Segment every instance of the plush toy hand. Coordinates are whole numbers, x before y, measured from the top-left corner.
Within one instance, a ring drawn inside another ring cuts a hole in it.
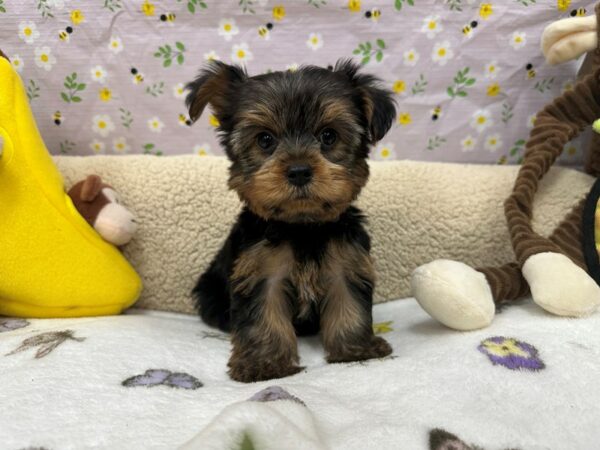
[[[137,228],[137,223],[134,215],[121,204],[119,194],[110,186],[102,182],[101,178],[96,175],[90,175],[84,180],[78,182],[67,192],[77,210],[88,223],[93,226],[103,239],[115,245],[124,245],[130,241]]]
[[[546,27],[542,35],[541,42],[542,51],[548,63],[553,65],[575,59],[584,54],[595,49],[598,45],[597,38],[597,24],[596,15],[591,16],[563,19],[552,23]]]

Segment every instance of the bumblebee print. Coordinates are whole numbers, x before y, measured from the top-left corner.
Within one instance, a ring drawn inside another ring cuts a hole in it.
[[[365,12],[365,17],[374,21],[378,21],[381,16],[381,11],[377,8],[373,8],[370,10]]]
[[[586,15],[587,14],[587,10],[585,8],[581,7],[579,8],[577,8],[571,11],[570,15],[573,17],[581,17]]]
[[[440,105],[438,105],[434,107],[431,112],[431,120],[433,121],[437,121],[442,115],[442,110]]]
[[[270,40],[270,32],[273,28],[273,24],[269,22],[265,25],[262,25],[258,27],[258,35],[262,38],[266,40]]]
[[[60,30],[58,33],[59,40],[63,42],[69,42],[70,40],[70,36],[73,32],[73,28],[71,26],[67,26],[64,30]]]
[[[179,114],[178,119],[178,123],[182,126],[191,126],[192,124],[191,120],[184,114]]]
[[[526,66],[527,75],[527,79],[532,79],[536,77],[536,71],[531,63],[528,63]]]
[[[52,119],[55,124],[56,125],[58,126],[62,124],[64,120],[64,119],[60,111],[55,111],[52,115]]]
[[[161,14],[159,19],[160,19],[161,22],[164,22],[172,24],[174,21],[175,23],[176,15],[173,13],[167,13],[165,14]]]
[[[478,22],[474,20],[464,26],[461,31],[464,36],[469,39],[472,37],[475,29],[478,25]]]
[[[130,70],[130,72],[133,76],[133,80],[132,80],[134,84],[141,84],[144,80],[144,76],[134,67],[133,66]]]

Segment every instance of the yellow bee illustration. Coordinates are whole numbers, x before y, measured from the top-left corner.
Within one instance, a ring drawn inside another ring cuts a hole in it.
[[[184,114],[179,114],[178,119],[179,124],[182,126],[191,126],[192,124],[191,120]]]
[[[529,63],[526,65],[527,75],[527,79],[532,79],[536,77],[536,71],[531,63]]]
[[[498,164],[503,165],[501,164],[506,164],[507,162],[507,157],[505,156],[503,156],[499,158],[498,163]]]
[[[473,21],[464,26],[461,31],[465,37],[470,38],[472,37],[474,30],[478,25],[478,21]]]
[[[269,39],[270,35],[270,33],[269,29],[265,26],[259,26],[258,28],[258,32],[259,36],[265,39]]]
[[[377,8],[373,8],[370,10],[365,12],[365,17],[374,21],[378,21],[381,16],[381,11]]]
[[[73,29],[71,26],[67,26],[64,30],[59,30],[58,35],[59,39],[64,42],[69,42],[70,38],[71,33],[72,35]]]
[[[579,8],[573,9],[570,14],[573,17],[581,17],[586,15],[587,14],[587,10],[585,8],[581,7]]]
[[[440,105],[438,105],[434,107],[431,112],[431,119],[434,121],[438,120],[442,115],[442,109]]]
[[[63,124],[64,119],[60,111],[55,111],[52,115],[52,119],[57,126],[61,125],[62,122]]]
[[[258,27],[258,33],[260,37],[266,39],[264,40],[269,40],[270,38],[270,32],[273,28],[273,24],[269,22],[268,24],[262,25]]]
[[[139,84],[143,82],[144,80],[144,76],[134,67],[132,67],[130,71],[133,76],[133,83],[135,84]]]
[[[160,21],[169,23],[173,23],[175,21],[176,17],[177,16],[173,13],[168,13],[164,14],[161,14],[160,19]]]

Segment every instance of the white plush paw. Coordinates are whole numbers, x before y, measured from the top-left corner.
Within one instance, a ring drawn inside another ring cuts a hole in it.
[[[412,293],[424,310],[432,317],[448,327],[459,330],[472,330],[486,327],[492,322],[495,312],[495,307],[490,287],[484,275],[465,264],[450,260],[437,260],[419,267],[413,272],[411,280]]]
[[[537,304],[547,311],[557,315],[574,317],[588,315],[595,311],[600,304],[600,288],[594,280],[582,269],[574,263],[566,256],[560,253],[546,252],[533,255],[528,258],[523,266],[522,271],[530,287],[533,299]]]

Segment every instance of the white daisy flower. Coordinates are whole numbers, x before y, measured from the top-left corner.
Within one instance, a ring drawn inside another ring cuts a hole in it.
[[[23,59],[22,61],[21,57],[17,54],[10,56],[9,58],[12,65],[15,70],[19,73],[23,70],[24,64]]]
[[[119,37],[113,36],[112,36],[109,42],[108,48],[114,53],[117,54],[119,53],[124,49],[122,41]]]
[[[442,41],[444,42],[439,42],[435,44],[432,54],[432,60],[442,66],[443,66],[455,55],[450,47],[449,41]]]
[[[223,36],[226,41],[230,41],[234,35],[238,35],[239,31],[238,27],[237,27],[234,19],[221,19],[218,26],[218,35]]]
[[[323,42],[322,35],[319,33],[311,33],[308,38],[306,42],[307,46],[313,50],[317,50],[321,48],[323,46]]]
[[[102,84],[106,81],[107,73],[107,72],[104,68],[99,65],[96,66],[91,68],[90,71],[92,80]]]
[[[181,99],[185,97],[185,88],[184,84],[180,82],[173,86],[173,94],[175,98],[180,99]]]
[[[538,114],[533,114],[527,117],[527,127],[528,129],[532,129],[534,127],[537,115]]]
[[[207,61],[219,61],[220,59],[220,58],[214,49],[207,53],[204,53],[204,59]]]
[[[526,33],[524,32],[516,31],[511,34],[509,42],[511,46],[512,46],[514,50],[518,50],[525,46],[526,42]]]
[[[105,152],[105,144],[99,140],[95,139],[89,144],[90,149],[96,154],[100,154]]]
[[[19,36],[24,42],[28,44],[32,44],[40,35],[40,34],[35,23],[31,21],[24,21],[19,24]]]
[[[287,65],[286,65],[285,69],[289,71],[294,72],[298,70],[299,66],[299,64],[297,63],[292,63]]]
[[[502,146],[502,142],[501,138],[499,134],[494,134],[486,137],[484,144],[484,148],[489,151],[491,152],[495,152],[496,151]]]
[[[109,116],[105,114],[101,114],[99,115],[95,115],[92,120],[93,121],[92,130],[97,133],[104,137],[106,137],[109,133],[115,129],[115,125]]]
[[[403,61],[404,65],[408,66],[412,66],[411,67],[416,65],[419,59],[419,54],[415,49],[411,49],[406,51],[403,53]]]
[[[375,158],[379,160],[390,160],[395,158],[396,154],[394,148],[394,144],[390,142],[385,143],[381,143],[377,145],[375,152]]]
[[[427,38],[432,39],[439,33],[443,31],[443,27],[441,23],[439,14],[426,17],[423,21],[423,24],[420,31],[426,33]]]
[[[202,143],[204,144],[195,145],[193,148],[193,153],[199,156],[206,156],[211,154],[211,148],[209,144],[207,143]]]
[[[233,46],[232,51],[231,57],[234,62],[242,63],[253,59],[253,55],[249,49],[247,43],[241,43],[243,44]]]
[[[485,109],[480,109],[475,112],[472,116],[471,123],[470,121],[470,126],[477,130],[480,133],[490,126],[494,125],[489,110]]]
[[[484,70],[484,72],[485,78],[490,79],[495,79],[498,73],[500,72],[500,68],[495,60],[485,65]]]
[[[37,47],[35,50],[35,61],[37,66],[47,71],[51,71],[52,67],[56,62],[56,58],[52,55],[51,50],[47,45],[43,47]]]
[[[159,118],[155,116],[147,121],[148,127],[152,132],[159,133],[161,132],[164,126],[164,124]]]
[[[469,135],[460,141],[462,147],[462,151],[465,152],[470,152],[474,150],[477,143],[477,139],[470,135]]]
[[[122,154],[126,153],[130,150],[130,146],[127,142],[125,137],[118,137],[113,140],[113,151],[116,153]]]

